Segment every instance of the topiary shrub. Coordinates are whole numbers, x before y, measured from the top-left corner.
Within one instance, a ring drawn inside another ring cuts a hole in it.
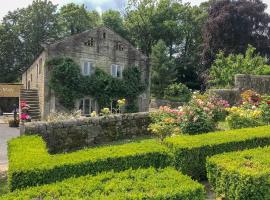
[[[149,169],[128,170],[123,172],[117,173],[112,172],[102,173],[97,176],[86,176],[78,178],[73,178],[65,180],[61,182],[39,187],[30,188],[24,191],[16,191],[3,197],[4,200],[29,199],[60,199],[64,200],[77,199],[86,199],[90,200],[95,199],[107,199],[122,200],[127,199],[132,200],[155,199],[168,199],[172,200],[176,199],[187,200],[204,200],[204,187],[202,185],[172,168],[161,169],[157,170],[153,168],[147,168]]]
[[[228,153],[220,155],[217,155],[207,159],[207,164],[206,166],[208,179],[218,197],[222,197],[228,200],[263,200],[270,199],[270,178],[270,148],[269,147],[265,148],[261,148],[249,150],[238,152]]]
[[[265,126],[256,128],[242,129],[226,131],[204,134],[193,136],[184,135],[167,138],[163,142],[173,151],[175,163],[176,168],[183,172],[183,173],[198,179],[202,180],[206,179],[206,158],[221,153],[253,148],[270,145],[270,126]]]

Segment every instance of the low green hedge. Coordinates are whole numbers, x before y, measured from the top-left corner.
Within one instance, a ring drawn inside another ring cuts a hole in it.
[[[171,165],[171,157],[166,147],[160,144],[155,139],[144,140],[118,145],[92,148],[66,154],[60,154],[52,155],[48,154],[45,143],[40,136],[24,136],[22,137],[11,140],[8,145],[9,159],[9,169],[8,174],[9,188],[11,191],[22,188],[50,183],[63,180],[75,176],[75,177],[90,174],[95,174],[99,172],[112,170],[119,171],[125,170],[131,168],[135,169],[140,168],[146,168],[151,166],[157,168],[161,168]]]
[[[165,139],[167,146],[171,148],[174,154],[175,158],[175,164],[176,168],[180,170],[185,174],[189,175],[197,179],[203,180],[206,179],[206,170],[205,166],[206,162],[206,157],[227,152],[246,149],[255,148],[261,146],[270,145],[270,126],[261,127],[226,131],[205,134],[193,136],[188,136],[186,135],[173,137]]]
[[[270,199],[270,147],[265,148],[261,148],[243,151],[239,152],[227,153],[222,155],[218,155],[207,159],[207,176],[217,195],[224,198],[228,200],[266,200]]]
[[[201,200],[205,199],[204,194],[204,187],[190,178],[176,171],[175,169],[169,168],[157,170],[153,168],[146,169],[130,170],[118,173],[108,172],[100,174],[97,176],[83,176],[85,177],[67,179],[62,182],[55,183],[38,187],[34,187],[23,191],[16,191],[0,198],[2,200],[36,199],[55,199],[68,200],[73,199],[94,200],[98,199],[125,200],[127,199],[132,200],[146,199],[171,200],[177,199],[186,200]]]

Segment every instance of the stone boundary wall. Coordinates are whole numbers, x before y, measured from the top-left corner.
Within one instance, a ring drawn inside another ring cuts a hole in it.
[[[113,115],[100,117],[90,118],[84,118],[80,119],[57,122],[41,122],[27,123],[21,127],[21,135],[34,135],[36,134],[42,136],[46,142],[50,153],[59,153],[71,151],[84,148],[85,147],[93,146],[103,144],[121,139],[128,139],[143,136],[150,135],[147,129],[150,122],[150,118],[149,113],[136,113],[132,114]]]
[[[225,100],[227,100],[231,105],[235,105],[236,104],[241,100],[241,96],[240,95],[243,91],[247,90],[251,90],[255,91],[260,94],[270,94],[270,76],[268,75],[247,75],[239,74],[235,76],[235,87],[232,89],[211,89],[209,94],[214,93],[216,94]]]
[[[172,108],[178,108],[179,106],[183,106],[184,103],[182,102],[176,102],[168,100],[162,99],[151,99],[150,106],[149,104],[150,109],[157,109],[162,106],[170,106]]]

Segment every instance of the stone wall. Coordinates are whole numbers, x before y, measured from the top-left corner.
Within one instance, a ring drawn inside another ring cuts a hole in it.
[[[234,105],[238,103],[241,99],[240,95],[243,91],[247,90],[251,90],[255,91],[260,94],[270,94],[270,76],[266,75],[247,75],[239,74],[235,76],[235,87],[232,89],[216,89],[210,90],[210,93],[216,94],[225,100],[226,100],[231,104],[229,105]]]
[[[114,115],[92,118],[85,118],[74,120],[50,123],[44,122],[26,123],[21,129],[21,135],[32,135],[37,134],[42,136],[47,143],[47,146],[50,152],[53,153],[66,152],[90,146],[94,146],[99,144],[103,144],[121,139],[127,139],[142,136],[149,135],[149,132],[147,130],[150,120],[149,113],[137,113],[133,114]]]

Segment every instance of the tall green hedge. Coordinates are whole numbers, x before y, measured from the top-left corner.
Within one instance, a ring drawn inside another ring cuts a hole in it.
[[[99,172],[112,170],[119,171],[125,170],[131,168],[135,169],[140,168],[146,168],[151,166],[157,168],[161,167],[162,168],[171,164],[171,158],[166,147],[161,145],[155,140],[143,140],[125,144],[93,148],[88,149],[66,154],[51,155],[47,153],[45,142],[38,136],[24,136],[22,137],[11,140],[8,145],[9,157],[9,169],[8,173],[9,187],[11,191],[22,188],[50,183],[63,180],[75,176],[75,177],[90,174],[95,174]]]
[[[265,148],[261,148],[243,151],[239,152],[227,153],[222,155],[218,155],[207,159],[207,176],[217,195],[223,197],[228,200],[266,200],[270,199],[270,147]]]
[[[263,127],[242,129],[211,133],[193,136],[189,136],[185,135],[168,138],[165,141],[166,145],[171,148],[174,154],[175,166],[185,174],[189,175],[197,179],[203,180],[206,179],[206,170],[205,166],[207,157],[222,153],[259,147],[259,146],[263,146],[270,145],[270,126],[265,126]]]
[[[128,199],[131,200],[144,200],[148,199],[155,200],[168,200],[166,199],[175,200],[179,199],[184,200],[201,200],[205,199],[204,194],[204,187],[190,178],[178,172],[174,169],[170,168],[159,170],[152,168],[147,169],[129,170],[118,173],[109,172],[100,174],[97,176],[86,176],[78,178],[73,178],[65,180],[65,181],[43,186],[31,188],[23,191],[16,191],[1,198],[0,199],[5,200],[34,199],[51,199],[72,200],[70,199],[95,200],[99,199],[124,200]]]

